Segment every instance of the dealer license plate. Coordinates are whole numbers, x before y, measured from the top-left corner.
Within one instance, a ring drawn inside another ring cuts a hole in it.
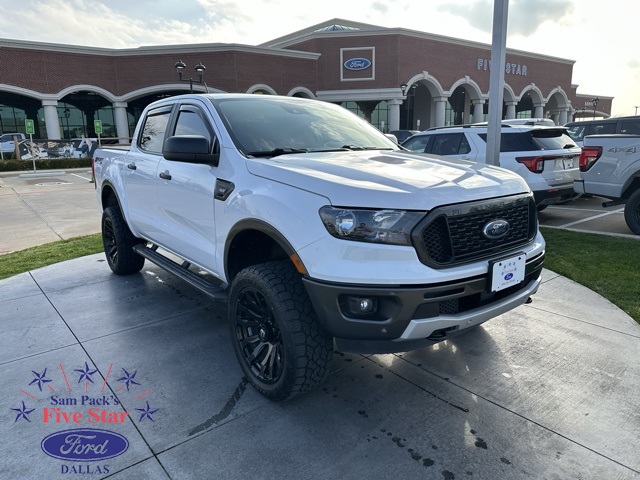
[[[524,280],[525,272],[526,257],[523,253],[516,256],[492,262],[490,266],[491,276],[491,291],[496,292],[510,287],[519,283]]]
[[[562,159],[563,165],[563,167],[565,170],[574,168],[574,157],[570,157],[572,158],[566,158]]]

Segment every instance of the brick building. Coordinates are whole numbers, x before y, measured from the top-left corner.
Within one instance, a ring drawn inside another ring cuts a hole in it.
[[[400,28],[387,28],[339,19],[333,19],[260,45],[216,44],[171,45],[120,49],[86,47],[0,39],[0,131],[5,132],[25,132],[24,119],[34,119],[37,138],[95,137],[94,120],[102,120],[104,135],[127,141],[143,108],[156,98],[188,92],[191,87],[198,92],[238,92],[300,96],[338,103],[366,118],[382,130],[411,129],[484,121],[488,110],[490,45]],[[550,117],[559,125],[577,117],[610,116],[612,97],[580,95],[572,79],[574,61],[555,57],[507,49],[503,113],[503,118]],[[179,60],[186,65],[181,82],[173,67]],[[194,67],[199,64],[206,66],[201,81]]]

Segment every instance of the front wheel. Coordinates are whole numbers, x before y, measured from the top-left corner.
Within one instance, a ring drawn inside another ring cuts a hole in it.
[[[229,312],[232,341],[237,358],[246,376],[257,390],[270,399],[283,400],[291,398],[323,382],[328,372],[332,356],[333,340],[320,327],[299,274],[289,261],[278,261],[249,267],[239,272],[232,285],[229,297]]]
[[[133,249],[135,245],[143,242],[143,240],[134,237],[124,219],[118,206],[111,206],[104,209],[102,217],[102,235],[103,245],[107,261],[112,271],[117,274],[122,275],[134,273],[141,270],[145,262],[145,258],[136,253]]]
[[[637,235],[640,234],[640,189],[638,189],[629,197],[625,205],[624,213],[625,221],[632,232]]]

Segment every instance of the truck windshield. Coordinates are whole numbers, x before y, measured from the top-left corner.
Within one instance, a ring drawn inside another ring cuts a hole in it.
[[[237,148],[247,156],[268,157],[286,154],[295,154],[322,151],[371,150],[399,150],[398,146],[369,124],[344,108],[323,101],[295,98],[273,97],[254,95],[254,96],[221,98],[212,100]]]

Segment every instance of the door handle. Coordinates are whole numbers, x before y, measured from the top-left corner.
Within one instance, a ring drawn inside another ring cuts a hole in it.
[[[165,170],[165,172],[161,172],[159,175],[159,177],[165,180],[171,180],[172,177],[171,176],[168,171],[169,170]]]
[[[127,165],[127,168],[131,170],[136,170],[137,168],[137,166],[133,163],[131,163]]]

